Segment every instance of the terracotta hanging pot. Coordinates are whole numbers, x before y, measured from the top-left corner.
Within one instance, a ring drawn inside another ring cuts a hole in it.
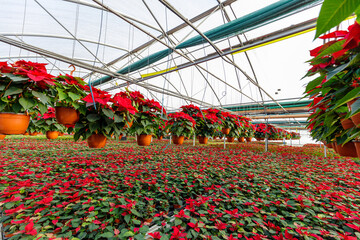
[[[230,128],[222,128],[222,133],[226,135],[228,135],[230,131]]]
[[[252,141],[252,137],[248,137],[247,139],[246,137],[246,142],[251,142]]]
[[[47,139],[51,139],[49,140],[55,139],[59,136],[59,132],[55,131],[47,131],[46,134]]]
[[[208,140],[208,138],[203,136],[201,136],[197,137],[199,138],[199,143],[202,144],[207,144]]]
[[[351,118],[352,121],[357,128],[360,128],[360,113],[358,113],[353,116]],[[351,107],[354,102],[358,100],[358,98],[357,98],[355,99],[354,99],[347,103],[347,105],[350,112],[352,109]]]
[[[332,145],[335,152],[338,153],[337,149],[337,145],[334,141],[332,144]]]
[[[261,141],[265,140],[265,138],[256,138],[257,141]]]
[[[6,135],[0,134],[0,140],[1,140],[5,139]]]
[[[227,141],[231,143],[232,142],[234,142],[235,138],[233,137],[227,137]]]
[[[243,137],[239,137],[238,140],[240,142],[245,142],[245,138]]]
[[[158,140],[162,140],[163,138],[163,136],[159,136],[158,139]]]
[[[26,136],[29,135],[29,132],[25,132],[26,133],[22,134]]]
[[[355,141],[354,143],[356,150],[358,159],[359,157],[360,159],[360,141]]]
[[[174,144],[178,145],[182,145],[184,141],[184,136],[172,136],[172,140]]]
[[[64,136],[64,133],[63,132],[59,132],[59,136]]]
[[[79,121],[79,115],[80,117],[79,111],[73,108],[67,107],[55,107],[55,114],[57,122],[64,125],[73,125],[77,122]]]
[[[327,143],[329,144],[325,144],[327,148],[330,148],[328,149],[333,148],[333,144],[331,143]]]
[[[341,144],[336,144],[337,146],[337,150],[340,156],[352,157],[356,157],[358,156],[356,151],[355,144],[353,142],[349,142],[343,145]]]
[[[119,136],[119,140],[121,140],[123,136],[123,134],[120,134]]]
[[[29,125],[30,120],[30,116],[25,114],[7,113],[0,113],[0,134],[11,135],[20,134],[24,134],[26,131]]]
[[[341,119],[341,124],[344,129],[345,130],[349,129],[353,127],[355,127],[355,126],[352,120],[350,119]]]
[[[138,135],[137,138],[137,142],[139,146],[149,146],[151,142],[152,136],[153,135],[149,135],[141,134],[142,135]]]
[[[29,134],[31,135],[29,136],[35,136],[39,134],[38,132],[33,132]]]
[[[89,148],[103,148],[106,144],[107,139],[103,134],[99,134],[93,133],[87,140],[87,141]]]

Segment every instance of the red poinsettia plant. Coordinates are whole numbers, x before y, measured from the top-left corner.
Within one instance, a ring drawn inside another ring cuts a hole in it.
[[[48,74],[46,68],[45,69],[46,64],[37,63],[21,60],[9,65],[7,62],[0,62],[0,112],[29,113],[46,113],[49,104],[51,104],[51,88],[55,85],[55,81],[52,75]]]
[[[311,114],[309,118],[307,127],[310,129],[312,137],[320,141],[332,142],[336,139],[340,143],[346,142],[352,140],[360,135],[360,131],[354,128],[344,129],[340,123],[345,120],[354,115],[360,111],[360,100],[355,101],[360,97],[360,89],[359,84],[360,72],[359,68],[360,62],[359,60],[360,26],[356,20],[347,30],[337,31],[326,34],[321,37],[326,43],[310,51],[310,55],[313,57],[310,61],[311,67],[306,76],[317,76],[315,79],[309,82],[306,88],[306,96],[313,100],[309,106]],[[353,101],[353,106],[350,112],[345,104],[349,103],[350,106]]]
[[[108,92],[98,89],[92,87],[92,88],[88,95],[81,100],[86,103],[86,110],[85,114],[80,114],[80,120],[76,124],[74,128],[75,132],[74,139],[77,140],[81,137],[85,140],[93,134],[102,134],[108,138],[110,138],[113,134],[117,137],[121,134],[126,120],[122,114],[126,111],[134,113],[135,112],[133,106],[130,104],[129,106],[129,99],[125,98],[117,97],[115,100]]]
[[[166,129],[168,129],[173,136],[178,136],[190,137],[194,132],[194,128],[196,124],[195,120],[187,114],[183,112],[179,112],[175,113],[170,113],[168,116],[169,119],[166,124]]]
[[[268,124],[261,123],[259,124],[255,124],[255,130],[254,134],[255,138],[259,139],[263,139],[267,137],[269,137],[270,131],[270,126],[269,128]]]
[[[217,115],[218,110],[214,109],[206,109],[208,110],[203,110],[195,115],[196,123],[196,135],[206,137],[212,137],[215,133],[216,131],[221,129],[222,123],[221,119]]]
[[[56,80],[55,84],[56,84],[53,88],[55,92],[53,100],[54,104],[58,107],[68,107],[76,109],[83,113],[86,111],[84,101],[83,103],[82,99],[89,94],[90,90],[89,86],[84,82],[82,78],[76,77],[67,74],[65,75],[60,75],[54,79]]]
[[[134,121],[132,126],[129,130],[130,134],[143,135],[151,135],[156,134],[161,121],[166,121],[166,111],[160,104],[160,103],[152,99],[146,99],[139,91],[129,92],[130,99],[133,101],[134,106],[139,110],[134,116]]]

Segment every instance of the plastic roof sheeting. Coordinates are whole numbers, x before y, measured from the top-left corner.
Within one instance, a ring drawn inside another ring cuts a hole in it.
[[[1,0],[3,10],[0,19],[0,36],[21,42],[97,67],[103,68],[114,73],[136,62],[164,49],[164,45],[152,39],[149,34],[158,37],[164,43],[173,47],[198,35],[191,27],[185,26],[167,37],[162,35],[162,30],[168,31],[185,23],[157,0],[97,0],[130,21],[132,25],[110,12],[106,11],[94,1],[88,0]],[[134,90],[139,90],[149,97],[157,99],[169,109],[175,109],[186,103],[194,103],[206,106],[212,105],[221,106],[262,100],[257,87],[253,84],[234,66],[219,58],[187,68],[159,76],[129,87]],[[302,96],[304,82],[299,81],[307,69],[308,51],[321,43],[312,41],[314,34],[310,32],[295,38],[249,51],[247,56],[243,53],[229,56],[242,70],[258,81],[260,85],[276,99],[295,98]],[[172,0],[168,2],[189,20],[212,8],[216,9],[193,24],[203,33],[228,22],[225,13],[232,21],[276,2],[276,0],[233,0],[231,4],[224,7],[223,12],[217,0]],[[216,47],[223,49],[285,28],[316,17],[320,7],[315,7],[245,33],[215,41]],[[214,49],[206,42],[190,49],[181,50],[182,55],[174,53],[157,62],[123,76],[130,81],[138,81],[142,75],[173,68],[214,53]],[[12,62],[21,59],[49,63],[47,67],[53,75],[69,73],[72,69],[67,62],[47,57],[0,42],[0,61]],[[83,68],[77,66],[74,75],[94,80],[105,76]],[[100,86],[105,89],[111,88],[113,93],[119,91],[118,86],[128,85],[126,81],[119,79]],[[254,74],[250,66],[248,57],[253,67]]]

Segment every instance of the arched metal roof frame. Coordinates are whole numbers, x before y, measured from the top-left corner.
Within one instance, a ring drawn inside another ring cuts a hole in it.
[[[88,59],[69,59],[65,57],[45,50],[43,52],[40,48],[36,49],[29,45],[25,48],[29,51],[33,51],[44,56],[45,56],[69,63],[74,63],[81,67],[90,71],[94,71],[101,74],[110,75],[118,78],[129,83],[133,83],[150,90],[155,91],[156,88],[162,93],[196,102],[201,105],[205,104],[207,103],[202,103],[188,96],[181,95],[179,91],[177,93],[160,88],[154,85],[143,83],[140,84],[140,79],[133,79],[128,76],[122,76],[111,71],[96,67],[90,67],[90,64],[81,63],[81,61],[87,61],[91,62],[94,60]],[[138,51],[144,49],[148,46],[139,46],[143,48],[135,49],[131,51],[104,43],[99,43],[91,40],[83,39],[79,39],[63,36],[45,35],[41,36],[39,33],[38,37],[61,38],[71,40],[75,40],[98,44],[105,46],[127,51],[127,52],[123,57],[127,55],[133,55],[137,58],[142,55],[134,54]],[[157,41],[168,47],[173,48],[173,46],[163,42],[159,39],[166,37],[167,33],[162,30],[118,12],[114,12],[125,20],[129,21],[129,24],[134,25],[134,22],[138,23],[144,26],[149,27],[162,33],[161,37],[156,37],[151,34],[148,35],[152,37]],[[223,52],[219,50],[213,42],[209,41],[209,44],[214,47],[220,57],[230,64],[232,64],[241,71],[241,70],[232,59],[228,58]],[[1,36],[0,37],[3,41],[9,43],[11,42],[15,46],[23,48],[24,43],[19,44],[3,37],[10,36],[19,36],[22,34],[14,34],[8,33]],[[111,11],[109,9],[80,1],[72,0],[64,0],[62,1],[72,2],[78,4],[82,4],[87,6],[96,8],[103,11],[106,10]],[[185,23],[178,27],[189,25],[191,27],[201,35],[202,33],[189,21],[180,14],[179,16]],[[223,10],[222,6],[225,2],[230,5],[237,0],[229,0],[218,4],[211,10],[214,11],[219,9]],[[188,57],[191,53],[184,51],[179,51],[178,54],[179,55],[190,60],[192,59]],[[203,71],[205,71],[214,76],[219,80],[222,80],[214,74],[207,70],[202,68]],[[113,61],[109,63],[102,63],[106,66],[111,66]],[[177,11],[173,8],[169,4],[165,4],[168,8]],[[37,34],[25,34],[22,36],[35,36]],[[191,65],[197,66],[196,61],[192,61]],[[261,88],[260,84],[252,83],[260,89]],[[230,86],[242,94],[245,94],[234,87]],[[92,0],[99,5],[99,0]],[[164,0],[159,0],[163,3],[168,3]],[[151,66],[152,69],[156,69],[156,66]],[[145,81],[152,78],[141,79]],[[169,32],[169,35],[177,31]],[[163,77],[169,82],[170,82],[164,75]],[[268,95],[275,102],[277,101]],[[220,99],[219,101],[220,107],[221,105]],[[252,80],[249,75],[249,80]],[[109,90],[115,89],[113,88]],[[215,90],[214,93],[216,95]]]

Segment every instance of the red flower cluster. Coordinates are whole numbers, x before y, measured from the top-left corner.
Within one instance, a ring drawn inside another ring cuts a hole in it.
[[[191,122],[193,124],[193,128],[196,124],[196,123],[194,119],[187,114],[183,112],[178,112],[176,113],[171,113],[167,116],[171,119],[167,122],[167,125],[172,124],[174,121],[183,120]]]

